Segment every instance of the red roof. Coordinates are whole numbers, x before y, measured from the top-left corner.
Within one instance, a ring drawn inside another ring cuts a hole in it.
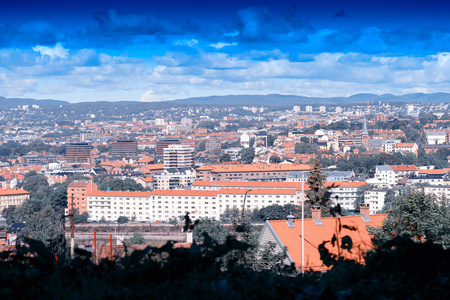
[[[348,235],[352,240],[353,243],[352,254],[347,251],[342,251],[341,255],[348,259],[354,259],[355,261],[363,263],[363,254],[368,250],[372,248],[371,237],[367,231],[366,226],[380,227],[386,215],[370,215],[371,222],[366,223],[361,216],[350,216],[335,218],[332,217],[322,218],[323,225],[316,225],[313,219],[308,218],[304,220],[305,242],[305,270],[323,271],[329,268],[323,264],[317,247],[325,241],[331,241],[334,234],[338,232],[339,225],[347,225],[355,228],[355,231],[350,230],[343,227],[338,237],[338,241],[344,236]],[[289,227],[286,220],[274,220],[272,221],[267,221],[270,225],[283,245],[287,247],[288,253],[298,268],[301,269],[301,248],[301,228],[301,220],[294,220],[295,227]],[[332,254],[338,254],[338,248],[327,242],[326,247]]]

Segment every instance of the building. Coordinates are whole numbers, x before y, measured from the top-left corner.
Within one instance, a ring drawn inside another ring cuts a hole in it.
[[[163,153],[163,157],[164,169],[183,168],[190,168],[194,163],[194,149],[188,145],[170,145],[164,149]]]
[[[22,231],[26,228],[26,224],[24,223],[14,223],[8,230],[6,234],[6,245],[16,245],[17,243],[17,238]]]
[[[326,111],[326,106],[323,106],[323,105],[319,107],[319,112],[321,113],[325,113]]]
[[[410,176],[418,176],[418,170],[416,166],[412,165],[378,165],[375,169],[375,178],[379,180],[380,182],[384,182],[392,186],[397,184],[400,179]]]
[[[163,155],[164,151],[162,151],[170,145],[180,144],[180,140],[177,138],[164,138],[156,141],[156,151],[155,158],[157,161],[162,160],[163,160]]]
[[[369,134],[367,128],[367,124],[366,119],[364,116],[363,126],[361,134],[361,145],[364,146],[368,146],[369,144]]]
[[[137,156],[137,141],[129,140],[123,140],[119,141],[113,142],[111,144],[110,156],[115,157],[122,157],[120,158],[127,157],[133,157]]]
[[[370,214],[374,214],[379,213],[383,210],[385,204],[386,196],[386,195],[389,190],[387,189],[371,189],[364,191],[364,203],[369,205],[369,208]],[[400,194],[398,190],[392,190],[390,191],[394,191],[395,195],[396,195]]]
[[[195,175],[191,168],[185,168],[179,169],[176,168],[172,169],[166,169],[160,174],[153,176],[154,188],[157,189],[166,190],[183,188],[191,185],[196,180]]]
[[[25,200],[29,199],[30,197],[30,193],[22,189],[0,189],[0,212],[1,212],[5,209],[11,206],[21,206]]]
[[[210,181],[223,180],[242,181],[249,180],[272,181],[286,181],[290,171],[310,171],[310,165],[298,164],[261,164],[243,165],[225,164],[223,165],[207,165],[197,168],[197,179],[200,180],[212,180]]]
[[[210,152],[214,151],[215,150],[221,150],[222,144],[220,141],[216,140],[207,140],[205,144],[205,151]]]
[[[296,105],[297,106],[293,106],[293,112],[298,113],[302,110],[301,109],[300,106]]]
[[[78,210],[80,214],[88,211],[87,198],[87,194],[98,190],[97,184],[92,181],[80,181],[76,180],[71,182],[68,186],[67,192],[68,198],[68,209],[70,209],[73,202],[73,208]]]
[[[287,216],[287,220],[270,220],[266,221],[258,239],[259,245],[263,246],[270,242],[276,244],[274,252],[281,252],[286,246],[287,254],[286,265],[294,264],[299,272],[302,268],[302,249],[304,249],[304,270],[321,271],[329,270],[331,267],[325,265],[318,250],[319,246],[326,241],[331,241],[336,234],[338,243],[326,243],[324,246],[331,254],[338,255],[347,259],[355,260],[357,262],[364,263],[364,254],[373,247],[371,240],[371,236],[367,230],[367,225],[374,227],[380,227],[387,215],[370,215],[368,206],[363,205],[361,208],[361,215],[357,215],[341,217],[321,217],[321,212],[320,207],[313,207],[311,211],[313,218],[304,219],[304,246],[302,246],[302,221],[291,215]],[[343,236],[350,236],[353,246],[350,252],[342,249],[338,246]]]
[[[89,220],[96,221],[104,220],[109,221],[116,221],[121,216],[127,217],[133,221],[149,221],[151,216],[151,211],[153,211],[152,204],[150,200],[151,192],[133,191],[135,192],[125,191],[92,191],[87,196],[87,208],[89,212]]]
[[[377,114],[374,118],[374,123],[383,122],[389,121],[388,120],[388,116],[383,114]]]
[[[66,158],[67,162],[76,163],[88,163],[88,164],[92,163],[92,147],[91,143],[72,143],[66,145]]]
[[[305,112],[312,112],[313,111],[313,107],[311,105],[307,105],[305,108]]]
[[[450,185],[442,185],[438,186],[434,185],[423,186],[423,190],[425,194],[431,194],[436,196],[438,198],[436,199],[441,199],[445,198],[450,199]]]
[[[415,143],[398,143],[395,145],[394,152],[409,153],[407,152],[412,153],[417,156],[418,154],[418,145]]]
[[[331,187],[330,191],[331,193],[330,198],[334,206],[338,204],[347,211],[351,211],[355,210],[355,204],[358,197],[358,190],[363,187],[368,185],[365,181],[363,182],[329,182],[325,183],[325,187]]]
[[[353,177],[355,177],[355,175],[354,171],[330,171],[326,170],[324,171],[323,171],[327,177],[327,182],[343,182],[348,181]]]
[[[446,142],[446,134],[445,130],[426,130],[424,131],[426,136],[427,144],[432,145],[436,145],[445,144]]]

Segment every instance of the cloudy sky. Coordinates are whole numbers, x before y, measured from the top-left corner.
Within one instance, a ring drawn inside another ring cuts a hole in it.
[[[436,0],[421,1],[417,0],[297,0],[259,0],[237,1],[201,0],[152,1],[32,0],[20,0],[2,4],[0,11],[0,96],[13,97],[51,98],[70,101],[125,100],[158,101],[200,96],[238,94],[269,94],[273,93],[312,96],[348,96],[360,92],[402,94],[416,92],[450,92],[450,5]]]

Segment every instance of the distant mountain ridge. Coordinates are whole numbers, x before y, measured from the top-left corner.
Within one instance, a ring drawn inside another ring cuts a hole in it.
[[[14,108],[20,105],[37,105],[41,106],[72,105],[82,105],[90,103],[100,104],[106,106],[117,106],[136,105],[151,106],[161,104],[165,106],[176,105],[234,105],[269,106],[282,106],[316,104],[324,105],[331,104],[344,104],[374,102],[389,102],[422,103],[450,103],[450,93],[435,93],[429,94],[415,93],[396,96],[391,94],[375,95],[377,94],[357,94],[347,97],[313,97],[290,95],[268,94],[270,95],[236,95],[197,97],[175,100],[156,102],[122,101],[100,101],[71,103],[67,101],[47,99],[39,100],[27,98],[10,98],[0,97],[0,108]]]

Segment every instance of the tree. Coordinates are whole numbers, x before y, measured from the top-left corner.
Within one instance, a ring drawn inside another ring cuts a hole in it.
[[[129,222],[129,221],[128,217],[124,216],[119,216],[117,220],[117,223],[120,224],[124,224]]]
[[[252,222],[263,222],[267,220],[285,220],[288,215],[293,214],[296,218],[301,218],[301,207],[297,205],[287,204],[283,206],[277,204],[273,205],[267,206],[253,212],[251,218]]]
[[[220,162],[222,163],[225,162],[231,162],[232,160],[230,155],[226,153],[227,154],[223,154],[220,158]]]
[[[239,208],[226,208],[223,214],[221,214],[220,219],[222,223],[232,223],[238,220],[241,216],[241,210],[237,209]]]
[[[272,163],[277,164],[282,162],[281,158],[277,155],[273,155],[269,158],[269,162]]]
[[[313,154],[318,153],[319,147],[317,144],[303,143],[296,143],[295,146],[294,150],[296,154]]]
[[[223,226],[220,222],[213,219],[206,218],[204,219],[200,219],[195,226],[193,232],[194,242],[204,242],[204,234],[206,234],[218,243],[220,244],[225,242],[228,232]]]
[[[88,222],[89,216],[88,212],[84,212],[80,214],[77,208],[76,210],[75,208],[74,213],[74,223],[77,224],[84,224]]]
[[[253,148],[243,148],[239,153],[241,158],[241,162],[245,164],[252,164],[253,162],[254,156],[255,158],[255,153]]]
[[[322,166],[318,160],[314,160],[311,166],[311,172],[309,173],[306,181],[310,189],[305,192],[307,198],[313,206],[322,206],[322,213],[330,210],[331,203],[330,196],[331,193],[329,192],[330,188],[325,188],[324,184],[326,181],[326,174],[321,170]]]
[[[357,191],[357,198],[354,203],[354,210],[358,212],[359,212],[360,208],[360,204],[363,203],[365,198],[364,197],[365,191],[369,190],[371,188],[369,185],[365,185],[363,186],[358,188]]]
[[[146,244],[146,241],[144,237],[141,233],[137,232],[135,232],[132,237],[128,240],[128,244],[132,245],[145,244]]]
[[[426,241],[441,243],[444,245],[449,245],[450,237],[450,225],[449,221],[450,211],[448,200],[442,199],[439,204],[435,196],[426,194],[422,191],[415,192],[409,190],[407,193],[396,198],[387,212],[387,217],[380,228],[369,227],[369,231],[373,236],[373,240],[374,244],[379,246],[386,242],[398,236],[410,238],[417,242]]]

